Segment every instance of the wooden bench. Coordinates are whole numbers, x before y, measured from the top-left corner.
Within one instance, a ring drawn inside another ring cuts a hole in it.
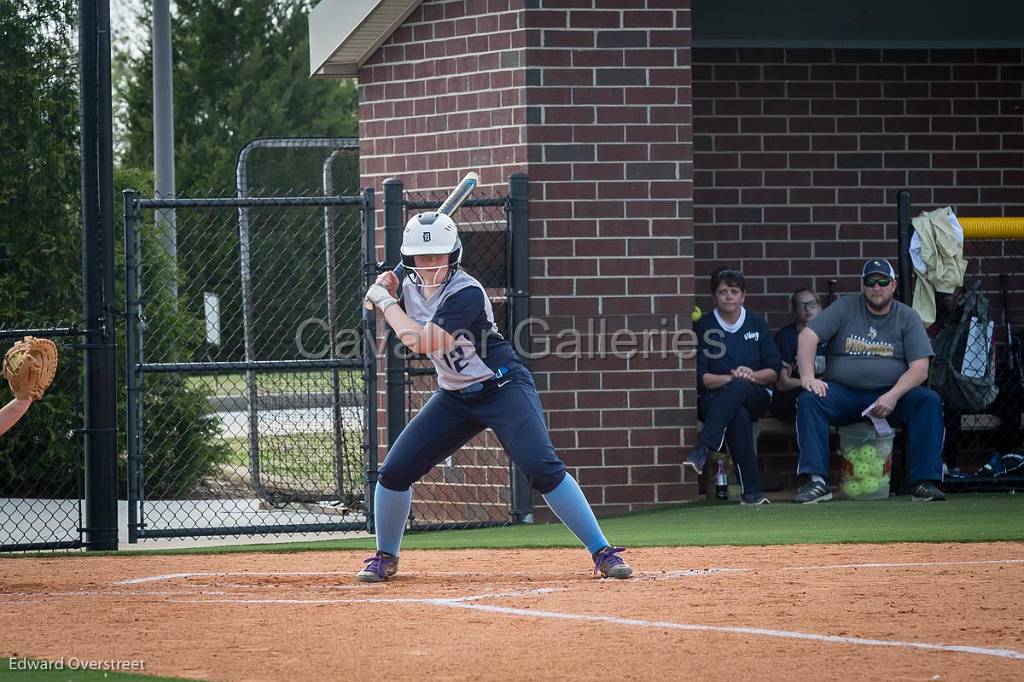
[[[786,436],[796,439],[795,423],[785,421],[771,417],[764,417],[753,424],[753,434],[756,453],[758,442],[761,436]],[[969,414],[961,416],[961,429],[965,432],[975,432],[994,431],[1001,427],[1002,419],[996,415],[986,414]],[[906,465],[895,451],[893,455],[898,464],[900,474],[898,482],[894,481],[893,490],[898,494],[907,494],[909,490],[909,483],[906,479]],[[832,434],[838,434],[838,427],[832,426],[830,430]],[[699,431],[703,428],[703,423],[698,420],[697,425]],[[895,432],[899,434],[901,429],[893,426]]]
[[[756,422],[753,426],[755,444],[760,436],[766,435],[781,436],[795,436],[795,423],[785,421],[771,417],[764,417]],[[966,431],[994,431],[1002,425],[1002,419],[996,415],[986,414],[969,414],[961,416],[961,430]],[[702,422],[697,421],[698,430],[703,428]],[[899,432],[900,428],[894,426],[894,431]],[[831,431],[835,432],[837,427],[833,426]]]

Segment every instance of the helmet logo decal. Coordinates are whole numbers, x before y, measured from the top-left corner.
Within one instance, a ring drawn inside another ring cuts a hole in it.
[[[430,242],[431,240],[431,233],[427,231],[423,232],[423,241],[426,242]]]

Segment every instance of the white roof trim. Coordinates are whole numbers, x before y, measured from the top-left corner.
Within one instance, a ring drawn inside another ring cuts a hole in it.
[[[341,78],[356,77],[359,69],[420,4],[421,0],[323,0],[309,13],[310,78]]]

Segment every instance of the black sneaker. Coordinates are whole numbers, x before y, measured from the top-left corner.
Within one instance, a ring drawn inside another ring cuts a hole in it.
[[[694,447],[690,456],[685,460],[684,465],[690,468],[699,476],[702,472],[705,465],[709,457],[709,451],[705,448],[699,445]]]
[[[927,481],[922,481],[914,486],[912,493],[912,500],[921,502],[940,501],[945,501],[946,497],[935,482]]]
[[[741,495],[741,505],[757,505],[770,504],[770,500],[762,493],[747,493]]]
[[[832,500],[833,496],[830,488],[826,482],[818,481],[809,479],[798,491],[792,500],[793,503],[800,504],[812,504]]]

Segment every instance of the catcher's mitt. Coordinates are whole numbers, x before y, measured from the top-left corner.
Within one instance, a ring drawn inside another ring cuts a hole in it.
[[[58,359],[57,347],[51,340],[27,336],[13,345],[4,356],[3,371],[12,391],[17,399],[40,400],[51,383],[55,375]]]

